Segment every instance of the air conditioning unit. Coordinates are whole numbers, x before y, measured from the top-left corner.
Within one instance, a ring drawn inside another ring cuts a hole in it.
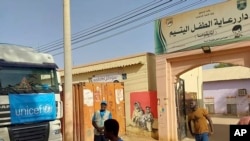
[[[238,96],[246,96],[247,94],[247,90],[245,89],[238,89]]]

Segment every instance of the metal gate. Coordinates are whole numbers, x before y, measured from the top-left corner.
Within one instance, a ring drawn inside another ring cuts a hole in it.
[[[178,81],[175,86],[176,101],[177,113],[177,121],[178,129],[177,127],[178,132],[178,136],[179,140],[180,140],[184,139],[187,135],[186,117],[185,96],[185,89],[184,80],[179,78]]]
[[[112,117],[118,121],[120,126],[119,133],[119,135],[124,135],[125,133],[125,104],[124,87],[123,83],[84,83],[79,82],[81,83],[73,84],[73,124],[74,124],[72,133],[74,137],[73,141],[93,141],[94,134],[94,130],[92,124],[92,117],[95,111],[100,109],[100,104],[102,100],[106,100],[108,103],[108,110],[112,112]],[[62,131],[64,135],[64,124],[62,124]],[[67,116],[67,113],[65,113],[64,116]],[[64,119],[63,117],[62,122]]]

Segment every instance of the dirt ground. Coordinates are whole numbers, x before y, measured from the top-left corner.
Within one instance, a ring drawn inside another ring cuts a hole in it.
[[[149,137],[145,137],[132,135],[125,135],[120,137],[125,141],[158,141],[154,139]]]
[[[212,117],[212,118],[214,125],[214,136],[213,134],[210,138],[211,141],[225,141],[229,140],[229,125],[232,124],[236,124],[238,120],[238,118],[229,118],[221,117]],[[150,137],[132,135],[125,135],[120,137],[125,141],[158,141]],[[181,141],[194,141],[194,138],[193,138],[189,136],[189,137]]]
[[[158,140],[148,137],[137,136],[133,135],[125,135],[120,137],[125,141],[158,141]],[[186,138],[183,140],[181,141],[195,141],[194,138],[186,137],[188,138]]]

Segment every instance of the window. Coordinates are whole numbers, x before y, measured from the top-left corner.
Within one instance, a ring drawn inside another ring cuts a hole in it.
[[[236,115],[237,113],[237,105],[235,104],[227,104],[227,114]]]
[[[214,108],[214,104],[205,104],[206,108],[208,111],[208,113],[213,114],[215,113]]]
[[[238,94],[239,96],[243,96],[247,95],[247,90],[245,89],[238,89]]]
[[[56,70],[51,68],[40,68],[20,67],[4,67],[0,69],[0,94],[19,93],[34,93],[51,92],[58,93],[59,91],[59,85],[57,79]]]
[[[208,113],[213,114],[215,113],[214,102],[214,97],[204,97],[204,100],[203,98],[205,105],[205,106],[208,111]]]

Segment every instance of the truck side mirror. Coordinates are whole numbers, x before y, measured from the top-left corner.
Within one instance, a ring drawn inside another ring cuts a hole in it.
[[[59,92],[62,92],[61,79],[60,71],[59,73],[57,70],[56,74],[57,72],[57,76],[59,88]]]

